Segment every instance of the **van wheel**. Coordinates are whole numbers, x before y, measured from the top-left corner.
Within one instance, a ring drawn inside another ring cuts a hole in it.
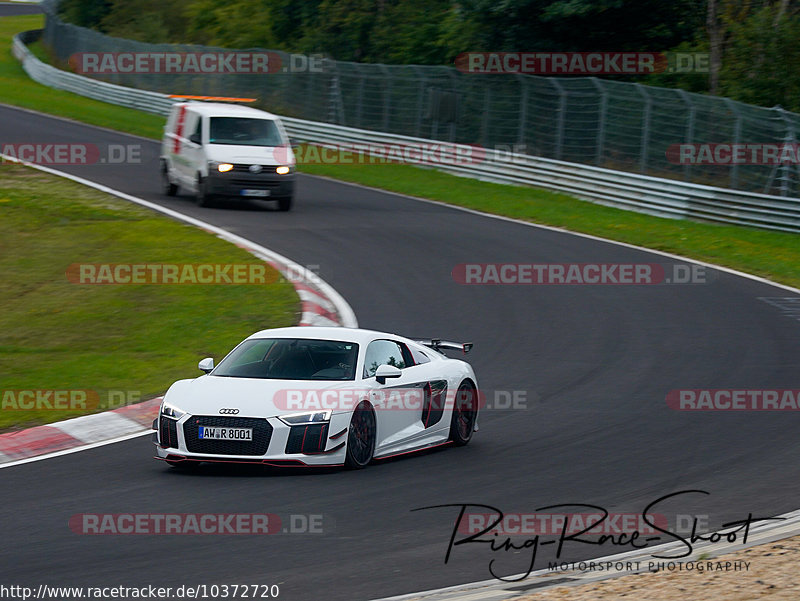
[[[279,211],[289,211],[291,208],[293,200],[293,197],[286,197],[278,199],[278,207]]]
[[[176,196],[178,189],[178,185],[171,183],[169,179],[168,168],[165,163],[162,167],[161,174],[162,192],[168,196]]]
[[[196,204],[200,207],[211,207],[212,197],[208,192],[206,179],[203,178],[198,174],[196,182],[196,189],[195,196]]]

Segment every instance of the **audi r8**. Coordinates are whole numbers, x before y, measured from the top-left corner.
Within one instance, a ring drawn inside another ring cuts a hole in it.
[[[285,466],[344,466],[355,469],[365,467],[370,461],[446,444],[465,446],[477,430],[478,388],[474,371],[466,361],[446,356],[443,351],[468,352],[473,345],[432,339],[415,340],[376,331],[334,327],[293,327],[259,331],[241,342],[215,367],[213,358],[202,359],[198,366],[205,375],[175,382],[164,396],[158,418],[153,422],[156,457],[174,466],[196,465],[201,462],[238,462]]]

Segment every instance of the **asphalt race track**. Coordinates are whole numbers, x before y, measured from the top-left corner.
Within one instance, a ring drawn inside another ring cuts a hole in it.
[[[764,517],[798,509],[800,494],[797,455],[800,418],[795,412],[678,412],[668,408],[664,397],[669,390],[692,388],[796,388],[800,358],[800,324],[758,298],[796,296],[790,292],[722,272],[712,272],[708,284],[641,286],[462,286],[453,281],[450,270],[459,263],[673,263],[669,259],[625,247],[487,217],[313,177],[301,176],[294,210],[286,214],[251,203],[224,209],[199,209],[187,195],[171,199],[159,194],[157,143],[0,106],[0,142],[142,144],[142,163],[62,167],[67,171],[216,224],[307,265],[318,265],[321,276],[350,302],[362,326],[416,336],[436,336],[474,341],[472,361],[484,391],[525,391],[526,409],[485,411],[480,418],[481,429],[469,446],[381,462],[361,472],[333,471],[309,472],[214,468],[181,474],[152,459],[149,436],[0,471],[4,501],[0,510],[0,582],[17,584],[174,586],[219,583],[280,584],[282,599],[367,599],[487,579],[491,555],[483,544],[456,548],[447,566],[444,557],[457,509],[410,511],[426,505],[481,502],[509,512],[532,512],[540,506],[562,503],[591,503],[615,512],[641,512],[650,501],[675,491],[693,489],[709,491],[663,507],[665,513],[708,513],[711,527],[752,514]],[[322,514],[325,533],[266,536],[80,536],[69,531],[68,519],[79,513],[192,513]],[[627,549],[569,544],[562,559],[588,558]],[[505,575],[526,570],[529,556],[497,557],[495,568]]]

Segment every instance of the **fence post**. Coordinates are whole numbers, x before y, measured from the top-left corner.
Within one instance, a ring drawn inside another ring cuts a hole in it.
[[[780,196],[785,197],[790,196],[791,188],[791,170],[793,165],[788,162],[784,162],[781,166],[781,174]],[[777,110],[786,127],[786,132],[784,136],[784,144],[796,144],[796,140],[794,127],[787,115],[785,110],[781,106],[777,106],[772,110]],[[798,150],[795,147],[795,153]],[[795,168],[797,168],[795,163]]]
[[[416,137],[422,137],[422,117],[424,109],[424,102],[425,92],[427,85],[427,78],[424,69],[422,69],[418,66],[412,64],[412,68],[417,74],[417,79],[419,83],[418,88],[417,103],[416,118],[415,133]]]
[[[383,116],[382,121],[382,130],[387,132],[390,131],[389,126],[389,117],[391,102],[392,83],[388,68],[383,64],[379,64],[378,66],[386,78],[384,90]]]
[[[355,126],[360,128],[364,128],[363,121],[363,108],[364,86],[366,77],[366,73],[362,73],[359,79],[357,101],[357,120]]]
[[[685,90],[679,89],[677,91],[687,105],[689,112],[685,136],[684,143],[689,144],[693,143],[696,112],[696,108],[689,95]],[[689,181],[691,177],[691,171],[692,165],[689,161],[684,167],[684,180]]]
[[[590,80],[597,90],[600,95],[600,113],[598,119],[595,164],[601,167],[604,149],[608,99],[608,93],[605,88],[596,77],[591,77]]]
[[[645,100],[645,105],[642,125],[642,129],[640,163],[640,173],[645,173],[647,168],[647,157],[649,148],[650,126],[652,107],[652,98],[641,84],[635,83],[636,89]]]
[[[456,91],[458,88],[457,74],[458,72],[454,70],[448,70],[447,73],[451,83],[451,88],[447,93],[452,94],[455,107],[455,115],[453,120],[451,120],[449,127],[449,142],[454,143],[456,142],[456,125],[459,108],[458,95]]]
[[[736,122],[734,128],[734,133],[732,143],[734,145],[739,144],[741,135],[741,128],[742,118],[734,102],[729,98],[722,98],[728,108],[736,116]],[[733,189],[738,189],[738,164],[733,161],[731,168],[729,185]]]
[[[548,80],[555,88],[559,94],[559,108],[557,120],[557,125],[554,158],[561,159],[562,155],[566,106],[566,93],[562,85],[554,78],[548,78]]]
[[[341,95],[341,89],[338,69],[333,61],[329,90],[328,101],[328,106],[329,122],[345,125],[344,106]],[[307,78],[311,78],[312,74],[307,74]]]
[[[485,88],[484,97],[484,107],[482,121],[482,125],[481,142],[484,147],[488,147],[489,127],[489,108],[491,101],[491,86],[487,85]]]
[[[525,142],[525,131],[527,119],[527,115],[529,95],[528,79],[523,74],[517,74],[516,78],[519,83],[521,90],[519,112],[519,121],[517,139],[517,143],[519,146],[524,148]]]

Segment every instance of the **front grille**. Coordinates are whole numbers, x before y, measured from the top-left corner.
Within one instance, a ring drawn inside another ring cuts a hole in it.
[[[177,427],[177,421],[161,416],[159,418],[159,437],[161,446],[165,448],[178,448]]]
[[[260,178],[256,179],[252,178],[236,177],[229,179],[229,182],[234,185],[241,186],[251,189],[273,189],[280,186],[280,182],[265,180]]]
[[[189,452],[222,455],[263,455],[267,452],[273,429],[266,419],[258,418],[243,418],[219,416],[192,416],[183,426],[186,445]],[[252,428],[253,441],[215,440],[198,439],[199,426],[230,428]]]
[[[295,454],[299,453],[310,454],[323,452],[327,443],[328,423],[324,424],[318,424],[295,426],[291,426],[285,452],[287,454]]]
[[[253,174],[249,170],[251,164],[234,164],[231,171],[235,173],[246,173],[254,175],[269,174],[276,174],[276,166],[261,165],[262,169],[258,174]]]

